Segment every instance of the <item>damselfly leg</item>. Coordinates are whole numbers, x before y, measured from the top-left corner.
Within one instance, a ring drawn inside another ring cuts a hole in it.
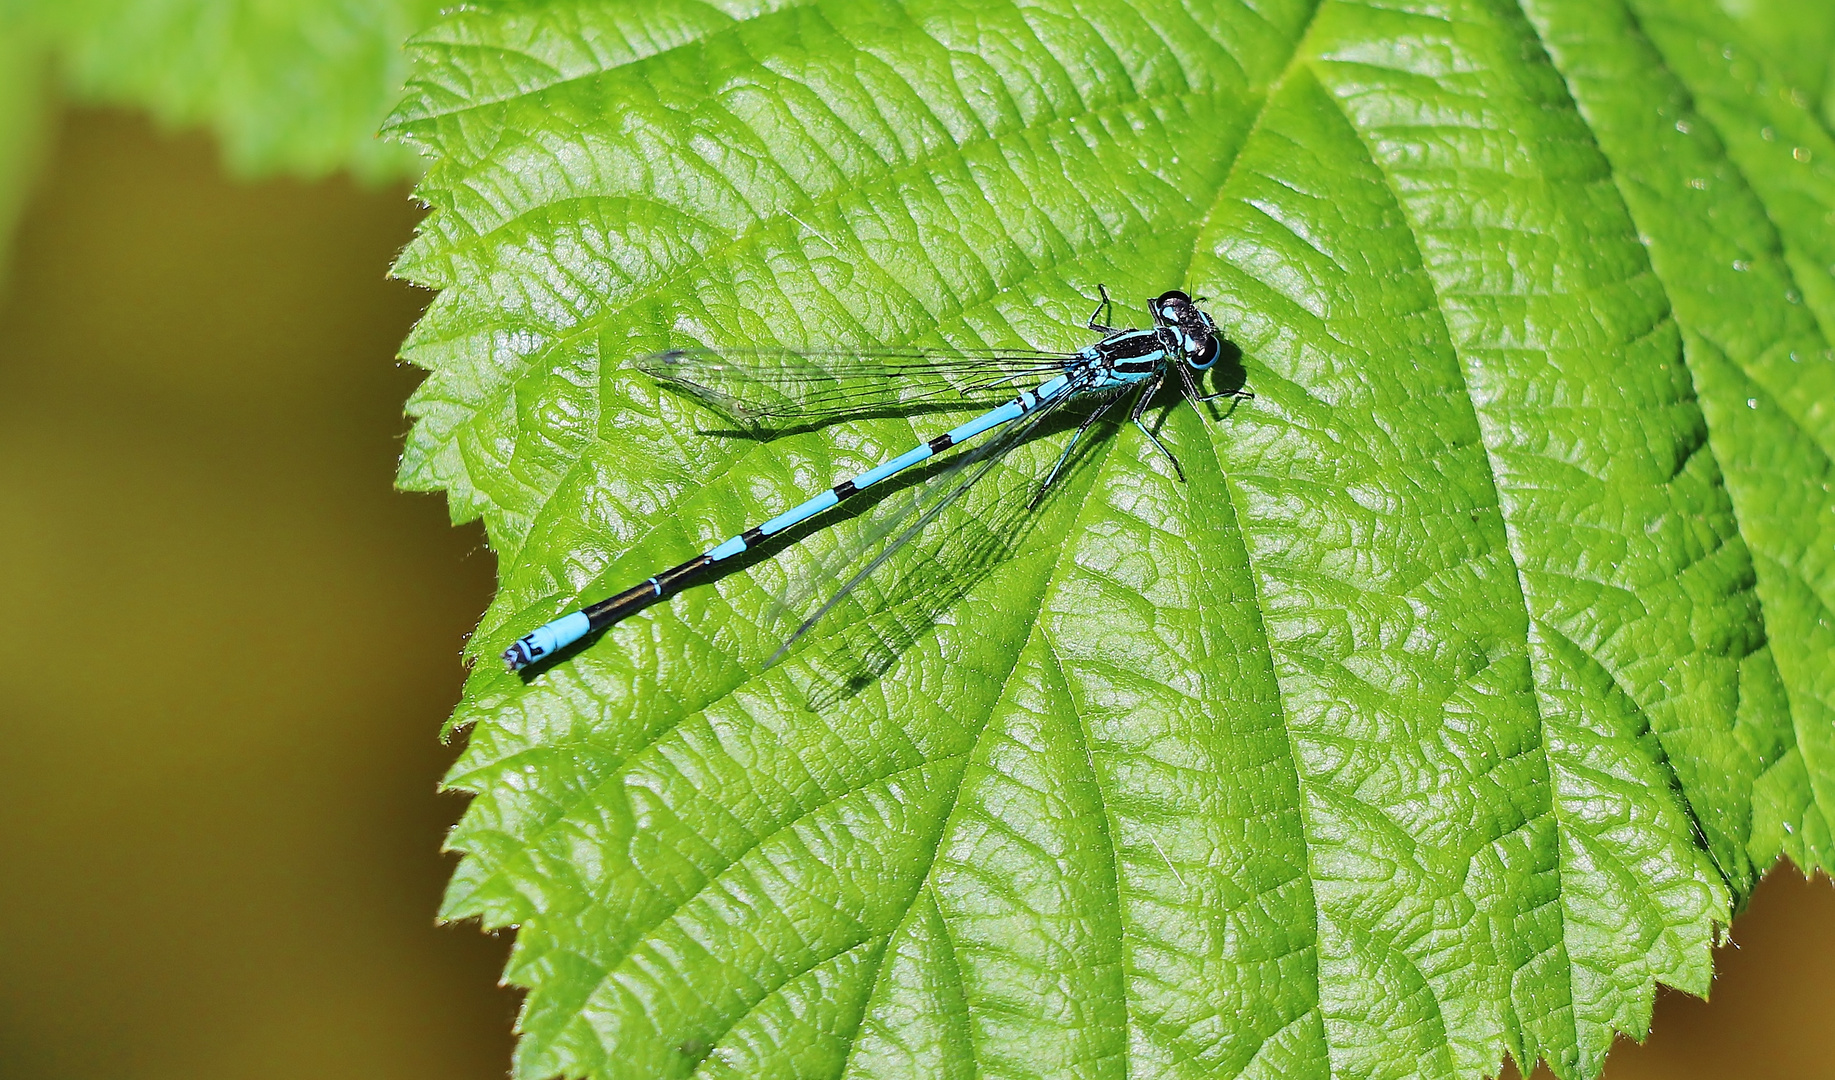
[[[1158,437],[1141,419],[1151,399],[1158,391],[1164,383],[1164,368],[1161,368],[1143,384],[1141,390],[1137,393],[1131,412],[1130,419],[1172,465],[1178,480],[1182,483],[1187,479],[1177,458],[1161,441]]]
[[[1101,419],[1122,398],[1117,394],[1102,404],[1083,421],[1076,430],[1046,477],[1040,485],[1028,505],[1028,509],[1035,509],[1044,498],[1058,478],[1063,468],[1069,460],[1073,450],[1086,431]]]
[[[1206,395],[1200,393],[1195,378],[1188,367],[1184,365],[1177,365],[1177,369],[1183,385],[1185,396],[1196,405],[1227,397],[1243,400],[1253,399],[1255,395],[1245,388],[1237,388]]]
[[[1112,314],[1112,301],[1106,291],[1106,286],[1099,283],[1099,302],[1087,323],[1088,329],[1099,333],[1110,334],[1115,332],[1115,328],[1105,323],[1099,323],[1098,319],[1103,317],[1104,310],[1109,310]]]

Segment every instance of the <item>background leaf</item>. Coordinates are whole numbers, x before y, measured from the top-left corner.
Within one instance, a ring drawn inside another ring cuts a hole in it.
[[[407,65],[400,44],[438,14],[439,0],[61,0],[0,0],[0,36],[16,42],[36,36],[54,53],[73,98],[145,108],[167,124],[213,128],[232,170],[246,176],[283,172],[314,177],[344,168],[369,181],[417,176],[421,163],[411,151],[376,140],[375,133],[402,87]]]
[[[1784,80],[1783,90],[1802,95],[1828,126],[1835,126],[1835,16],[1835,10],[1825,5],[1807,4],[1794,0],[1726,0],[1719,6],[1735,22],[1750,48],[1760,52],[1776,66],[1776,75]]]
[[[1183,486],[1129,428],[1095,443],[1033,530],[865,688],[812,708],[808,688],[847,620],[761,676],[777,638],[759,626],[772,593],[847,539],[849,522],[636,617],[527,684],[481,663],[452,722],[473,728],[450,783],[478,795],[451,842],[465,854],[445,914],[520,928],[508,978],[529,988],[517,1075],[1481,1076],[1508,1055],[1591,1077],[1616,1031],[1643,1032],[1656,982],[1706,992],[1712,936],[1781,849],[1806,868],[1829,865],[1835,689],[1835,391],[1832,142],[1794,68],[1750,47],[1757,28],[1702,0],[1226,4],[547,3],[460,10],[415,42],[415,79],[391,129],[429,152],[428,220],[397,269],[441,293],[403,350],[430,375],[414,399],[402,484],[447,491],[456,519],[484,518],[503,581],[472,648],[487,658],[536,622],[655,572],[932,432],[935,418],[875,419],[763,443],[703,433],[718,421],[628,369],[628,359],[670,343],[1075,344],[1098,281],[1132,302],[1180,285],[1211,296],[1259,398],[1221,421],[1169,407],[1161,429],[1191,473]],[[986,517],[1058,448],[1048,437],[945,527]]]
[[[14,226],[37,176],[43,152],[48,104],[47,83],[41,51],[33,40],[24,35],[0,35],[0,288],[4,288]]]

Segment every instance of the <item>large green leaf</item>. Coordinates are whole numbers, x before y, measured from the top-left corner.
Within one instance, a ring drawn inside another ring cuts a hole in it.
[[[168,124],[209,126],[221,140],[229,166],[246,175],[286,171],[311,177],[343,168],[373,180],[416,175],[420,161],[410,150],[376,140],[375,132],[399,94],[407,69],[402,40],[430,23],[442,5],[435,0],[0,0],[0,39],[30,32],[50,44],[75,97],[146,108]]]
[[[1111,426],[1004,561],[981,563],[869,681],[826,695],[835,657],[899,613],[861,603],[776,668],[769,596],[846,543],[859,518],[646,612],[527,683],[479,663],[453,721],[472,732],[449,783],[477,795],[451,841],[464,855],[444,913],[519,929],[508,978],[529,988],[517,1076],[1481,1076],[1509,1055],[1591,1077],[1616,1031],[1643,1032],[1656,982],[1705,993],[1715,932],[1782,849],[1804,867],[1829,865],[1835,793],[1835,355],[1835,142],[1788,81],[1709,0],[1098,2],[548,3],[466,8],[415,42],[415,78],[391,128],[429,153],[427,223],[398,270],[441,292],[403,352],[431,373],[414,400],[402,484],[447,491],[456,518],[483,517],[503,574],[471,653],[487,658],[535,623],[671,565],[937,429],[936,416],[878,418],[756,442],[630,369],[630,358],[672,342],[1076,345],[1097,283],[1137,302],[1172,286],[1202,293],[1243,351],[1255,401],[1220,420],[1169,406],[1161,430],[1191,474],[1183,485],[1133,428]],[[937,532],[996,521],[1063,441],[1030,444]]]

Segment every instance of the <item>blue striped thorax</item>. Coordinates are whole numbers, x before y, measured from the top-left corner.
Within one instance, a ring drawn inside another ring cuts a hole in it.
[[[1168,349],[1159,329],[1131,330],[1117,332],[1081,350],[1078,355],[1086,372],[1084,388],[1118,387],[1140,382],[1150,377],[1165,361]]]

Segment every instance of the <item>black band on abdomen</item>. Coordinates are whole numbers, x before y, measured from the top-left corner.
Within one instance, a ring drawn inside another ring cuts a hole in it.
[[[707,555],[701,555],[611,597],[582,609],[594,631],[607,627],[631,615],[679,589],[685,582],[714,562]]]

